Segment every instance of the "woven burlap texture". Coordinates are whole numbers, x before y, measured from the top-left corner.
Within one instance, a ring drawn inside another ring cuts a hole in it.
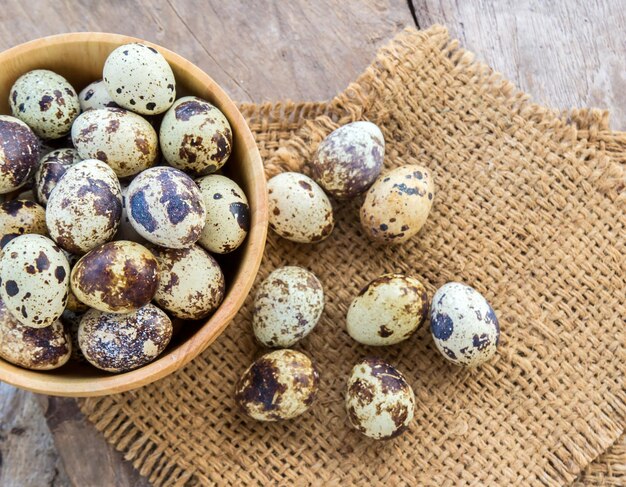
[[[241,106],[256,137],[269,176],[285,170],[306,170],[317,143],[335,127],[356,120],[368,119],[380,125],[386,140],[385,171],[404,164],[423,164],[433,171],[437,190],[429,221],[418,235],[402,247],[373,246],[361,232],[358,219],[359,200],[335,203],[336,227],[329,239],[316,245],[294,244],[270,234],[257,283],[281,265],[300,265],[311,269],[323,282],[327,301],[324,315],[314,332],[295,347],[309,354],[320,365],[322,386],[313,410],[290,422],[262,424],[243,417],[233,401],[233,387],[246,366],[263,351],[254,341],[250,326],[253,292],[232,324],[208,350],[179,372],[142,389],[118,395],[81,401],[81,408],[110,441],[155,485],[235,484],[366,485],[558,484],[572,481],[622,434],[626,421],[626,396],[624,387],[626,291],[624,163],[626,159],[626,137],[608,130],[608,114],[597,111],[573,111],[561,116],[537,105],[449,39],[446,29],[436,26],[425,31],[405,30],[379,52],[374,62],[359,79],[329,103],[285,103]],[[394,270],[422,278],[431,294],[443,283],[454,280],[469,283],[485,295],[499,316],[502,334],[499,352],[493,361],[473,371],[452,366],[436,351],[426,325],[402,345],[380,349],[362,346],[351,340],[345,330],[345,314],[352,299],[370,279]],[[380,354],[404,372],[416,393],[416,417],[407,433],[391,442],[373,442],[348,427],[343,398],[348,373],[359,357]]]

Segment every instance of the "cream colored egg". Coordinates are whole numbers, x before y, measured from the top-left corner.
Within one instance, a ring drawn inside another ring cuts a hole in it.
[[[46,237],[34,234],[27,234],[16,237],[4,247],[4,255],[0,262],[0,295],[8,310],[24,325],[36,328],[41,328],[51,325],[60,317],[66,305],[69,289],[69,263],[62,250]]]
[[[330,235],[334,227],[334,218],[332,206],[328,198],[321,188],[312,179],[305,175],[293,172],[284,172],[270,179],[268,183],[269,205],[269,225],[278,235],[289,240],[302,243],[312,243],[322,241]]]
[[[324,308],[324,295],[321,283],[313,273],[301,267],[287,266],[275,270],[262,282],[257,291],[255,299],[252,323],[254,333],[259,342],[269,347],[289,347],[310,333],[319,321]]]
[[[46,222],[51,237],[62,248],[74,254],[83,254],[112,239],[117,231],[121,217],[122,208],[120,184],[112,169],[106,163],[96,160],[85,160],[69,168],[50,195],[46,211]]]
[[[412,165],[398,168],[380,177],[368,191],[361,208],[360,215],[361,224],[366,235],[373,240],[390,244],[403,243],[418,233],[425,223],[431,208],[435,190],[432,176],[429,170],[420,166]]]
[[[211,252],[221,254],[228,253],[238,248],[245,239],[250,227],[250,210],[246,196],[242,189],[233,181],[225,176],[217,175],[208,175],[196,181],[200,189],[206,209],[206,222],[198,243]]]
[[[25,185],[36,170],[40,155],[40,141],[30,128],[23,122],[15,117],[0,115],[0,194],[9,193]]]
[[[72,128],[72,140],[81,158],[86,159],[98,159],[108,164],[120,178],[134,175],[154,165],[156,161],[158,150],[158,143],[156,131],[146,119],[132,112],[118,108],[103,108],[90,110],[84,113],[77,119]]]
[[[90,110],[110,107],[113,108],[119,107],[113,100],[107,91],[106,86],[103,80],[99,80],[91,83],[84,88],[79,94],[79,100],[82,112]]]
[[[16,237],[23,234],[34,234],[47,235],[47,229],[45,219],[45,209],[33,201],[17,199],[19,200],[11,200],[0,203],[0,258],[2,255],[2,249],[12,240]]]
[[[353,427],[366,436],[377,440],[394,438],[406,430],[414,417],[415,403],[413,390],[404,377],[396,368],[378,358],[366,358],[355,365],[348,380],[346,398],[346,407],[350,423]]]
[[[66,172],[68,168],[82,160],[76,149],[66,148],[52,151],[43,156],[40,161],[34,178],[35,194],[37,199],[42,205],[46,205],[50,194],[56,185]]]

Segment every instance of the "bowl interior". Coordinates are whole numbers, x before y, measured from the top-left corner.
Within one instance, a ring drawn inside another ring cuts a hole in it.
[[[267,226],[267,198],[262,162],[252,134],[238,109],[221,88],[206,74],[187,60],[162,47],[147,43],[154,46],[165,56],[172,68],[177,81],[177,96],[194,95],[206,99],[222,110],[233,128],[233,151],[222,173],[238,182],[248,196],[251,212],[250,232],[244,244],[232,254],[216,257],[223,269],[226,279],[226,295],[220,308],[205,322],[175,322],[175,335],[165,352],[155,361],[136,370],[120,374],[109,374],[88,365],[71,362],[59,369],[43,372],[31,371],[14,366],[0,359],[0,380],[37,392],[56,395],[81,396],[108,394],[128,390],[154,381],[176,370],[199,354],[222,332],[242,305],[254,281],[264,249]],[[23,44],[0,54],[0,114],[11,114],[8,103],[10,88],[19,76],[33,69],[49,69],[62,75],[79,91],[89,83],[102,77],[102,68],[109,53],[120,45],[139,40],[128,36],[98,33],[76,33],[49,37]]]

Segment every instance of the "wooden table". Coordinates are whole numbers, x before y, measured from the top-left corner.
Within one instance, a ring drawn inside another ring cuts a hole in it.
[[[590,106],[612,109],[612,127],[626,130],[626,1],[579,0],[470,0],[365,0],[358,2],[332,0],[273,2],[263,0],[257,2],[205,0],[134,1],[4,0],[0,13],[0,50],[41,36],[72,31],[109,31],[142,37],[178,52],[204,69],[237,100],[257,102],[290,98],[297,100],[324,100],[338,93],[366,67],[378,48],[407,26],[426,27],[435,23],[444,24],[463,45],[534,97],[537,102],[559,109]],[[74,400],[37,396],[0,383],[0,486],[44,486],[147,485],[146,481],[112,449],[79,412]]]

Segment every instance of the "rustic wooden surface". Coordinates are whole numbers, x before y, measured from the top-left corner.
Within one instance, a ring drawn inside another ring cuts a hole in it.
[[[298,100],[323,100],[340,91],[365,68],[378,48],[406,26],[444,24],[463,45],[545,105],[560,109],[573,107],[596,106],[613,110],[613,127],[626,130],[626,2],[586,0],[503,0],[496,2],[484,0],[364,0],[357,2],[330,0],[279,2],[222,2],[217,0],[121,1],[3,0],[0,12],[0,50],[45,35],[74,31],[108,31],[137,36],[166,46],[198,64],[229,92],[235,100],[256,102],[290,98]],[[74,400],[35,396],[0,383],[0,486],[90,486],[94,485],[139,486],[147,484],[78,412]]]

